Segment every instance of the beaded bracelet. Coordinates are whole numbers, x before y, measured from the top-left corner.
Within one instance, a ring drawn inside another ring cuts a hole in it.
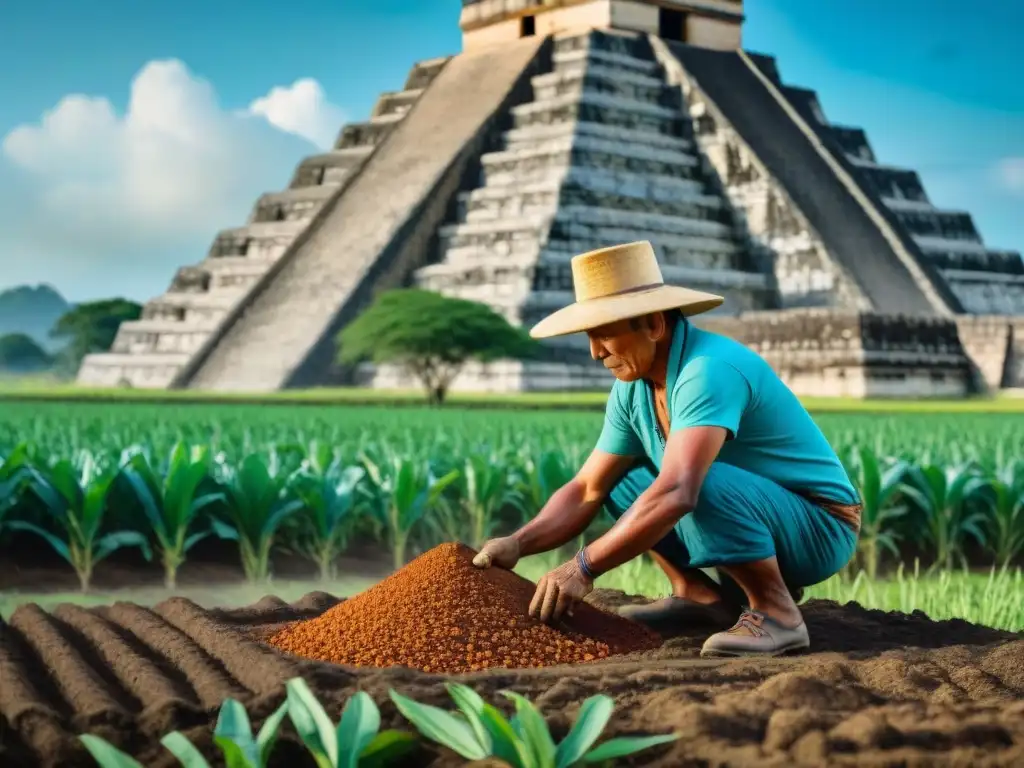
[[[581,572],[588,580],[592,581],[596,579],[597,575],[592,568],[585,552],[585,548],[581,548],[577,553],[576,560]]]

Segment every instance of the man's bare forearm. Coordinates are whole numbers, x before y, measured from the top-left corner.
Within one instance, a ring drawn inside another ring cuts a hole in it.
[[[595,517],[603,502],[603,498],[594,498],[593,494],[589,494],[584,483],[577,479],[572,479],[554,493],[535,518],[512,535],[519,541],[521,557],[552,550],[570,541],[581,534]]]
[[[592,568],[599,573],[608,571],[652,549],[657,542],[670,532],[680,518],[692,510],[693,505],[679,487],[674,487],[659,483],[655,483],[637,498],[630,510],[618,520],[612,528],[586,548],[587,558]]]

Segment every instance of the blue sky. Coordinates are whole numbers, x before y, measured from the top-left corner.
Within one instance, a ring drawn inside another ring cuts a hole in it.
[[[458,0],[203,0],[96,0],[35,0],[7,5],[0,33],[0,140],[14,134],[0,160],[0,239],[1,285],[47,281],[76,301],[118,293],[142,300],[164,291],[176,267],[200,261],[218,229],[242,224],[258,194],[286,186],[296,162],[337,130],[331,119],[364,119],[381,91],[400,89],[413,61],[459,51]],[[746,0],[745,48],[776,56],[784,81],[817,90],[826,114],[835,122],[864,127],[881,161],[915,168],[936,205],[970,211],[988,244],[1024,250],[1024,82],[1019,49],[1024,10],[1021,0],[990,0],[972,7],[950,0]],[[133,144],[131,165],[117,142],[142,130],[125,130],[133,80],[139,83],[134,125],[154,126],[164,116],[189,115],[174,135],[176,152],[212,136],[201,161],[177,155],[140,165],[153,134]],[[258,116],[254,101],[307,77],[319,82],[319,129],[278,130],[317,121],[292,101],[292,113],[269,110],[277,129]],[[73,93],[87,96],[72,117],[41,134],[43,116]],[[190,167],[233,177],[231,181],[200,181]],[[190,205],[190,184],[217,196]],[[115,183],[103,164],[109,160],[121,169]],[[174,222],[158,221],[161,210],[173,212]],[[153,69],[141,76],[151,62],[178,62]]]

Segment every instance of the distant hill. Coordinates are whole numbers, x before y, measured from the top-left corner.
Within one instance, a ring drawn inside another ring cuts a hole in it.
[[[49,336],[50,330],[58,319],[72,307],[61,294],[49,285],[21,286],[0,292],[0,336],[11,334],[22,333],[30,337],[46,350],[53,351],[57,345]]]

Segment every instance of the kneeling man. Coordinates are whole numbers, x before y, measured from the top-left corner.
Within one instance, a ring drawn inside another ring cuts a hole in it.
[[[573,479],[555,493],[535,518],[512,535],[487,541],[473,564],[513,568],[522,557],[556,549],[582,534],[603,506],[617,519],[613,528],[540,580],[529,612],[545,621],[557,619],[590,592],[596,577],[648,551],[668,576],[673,595],[652,604],[621,610],[631,618],[657,627],[686,627],[698,622],[733,626],[708,638],[702,656],[775,654],[807,649],[810,638],[794,595],[838,572],[854,554],[860,521],[860,500],[836,454],[800,402],[759,355],[735,340],[694,327],[687,318],[722,304],[722,297],[664,284],[651,244],[639,242],[575,256],[571,263],[577,302],[552,314],[530,330],[534,339],[587,332],[592,355],[615,376],[598,444]],[[722,574],[721,585],[701,571],[710,567]],[[746,599],[732,599],[722,585],[730,585]]]

